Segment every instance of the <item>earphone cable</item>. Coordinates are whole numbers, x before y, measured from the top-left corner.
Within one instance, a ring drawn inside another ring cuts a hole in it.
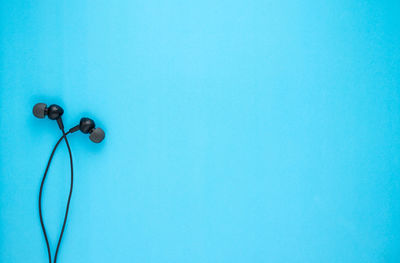
[[[66,208],[64,219],[61,231],[58,242],[54,258],[54,263],[56,263],[57,259],[58,253],[62,239],[66,224],[69,210],[70,203],[72,195],[73,185],[73,162],[71,149],[67,138],[66,135],[70,133],[70,131],[69,130],[66,134],[63,128],[62,130],[64,136],[63,136],[67,146],[70,158],[71,174],[71,179],[70,190],[67,203]]]
[[[45,172],[42,179],[40,188],[39,193],[39,213],[41,226],[44,238],[46,243],[49,261],[49,263],[51,263],[51,253],[48,239],[43,219],[42,210],[42,197],[43,189],[46,177],[52,160],[54,156],[54,154],[61,141],[65,138],[66,140],[66,135],[70,133],[69,132],[65,133],[63,131],[63,134],[57,142],[52,151],[46,167]]]

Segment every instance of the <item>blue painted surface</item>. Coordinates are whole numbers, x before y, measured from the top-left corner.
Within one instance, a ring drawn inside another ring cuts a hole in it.
[[[76,175],[70,215],[58,262],[314,262],[400,262],[400,256],[400,117],[400,1],[244,1],[177,1],[10,1],[1,3],[0,62],[0,263],[46,262],[46,250],[39,223],[37,197],[40,181],[50,150],[60,135],[55,122],[33,118],[31,108],[37,102],[58,103],[65,108],[64,124],[70,128],[84,115],[91,117],[108,133],[104,143],[95,146],[83,133],[71,136]],[[58,151],[50,171],[44,194],[45,219],[54,253],[68,191],[69,169],[66,149],[64,144]]]

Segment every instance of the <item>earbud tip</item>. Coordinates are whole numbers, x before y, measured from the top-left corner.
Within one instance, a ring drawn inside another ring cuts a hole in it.
[[[89,137],[91,141],[95,142],[96,143],[100,143],[105,137],[105,132],[100,128],[95,128],[92,132]]]
[[[47,106],[46,104],[42,103],[37,103],[33,108],[33,113],[35,117],[40,118],[44,118],[45,116],[45,110]]]

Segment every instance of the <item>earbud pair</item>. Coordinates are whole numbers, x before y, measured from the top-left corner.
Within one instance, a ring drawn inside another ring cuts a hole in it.
[[[35,117],[39,118],[43,118],[47,115],[50,120],[56,120],[60,129],[64,132],[64,128],[61,116],[63,115],[64,111],[60,106],[53,104],[48,107],[43,103],[37,103],[33,108],[33,113]],[[85,134],[90,134],[89,139],[96,143],[100,143],[105,137],[104,131],[100,128],[95,128],[95,123],[92,119],[84,117],[85,118],[81,118],[80,123],[74,127],[69,130],[68,133],[72,133],[79,130]]]

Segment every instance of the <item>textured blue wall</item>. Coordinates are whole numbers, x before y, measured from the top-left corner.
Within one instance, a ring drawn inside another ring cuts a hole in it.
[[[70,128],[84,115],[94,118],[108,135],[101,145],[92,144],[87,137],[78,133],[70,137],[76,168],[75,186],[69,220],[58,262],[152,262],[284,262],[400,262],[400,244],[400,1],[354,1],[342,0],[320,1],[177,0],[157,1],[16,1],[10,0],[1,2],[0,61],[0,263],[46,262],[46,250],[39,223],[37,198],[40,180],[52,147],[60,135],[55,122],[35,119],[30,112],[35,102],[58,103],[65,108],[64,124]],[[69,164],[64,143],[57,153],[50,171],[44,194],[45,217],[53,252],[62,221],[69,183]]]

